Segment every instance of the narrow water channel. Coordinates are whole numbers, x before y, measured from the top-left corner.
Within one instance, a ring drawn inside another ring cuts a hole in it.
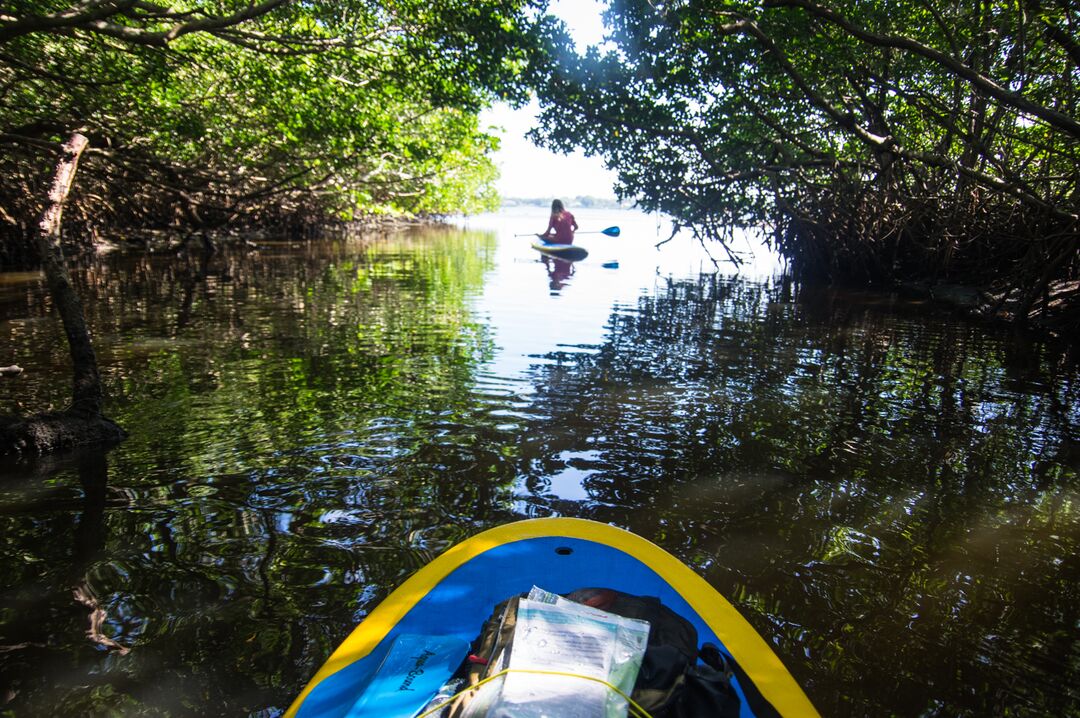
[[[119,448],[24,463],[0,459],[0,715],[271,716],[283,710],[340,640],[394,586],[449,545],[482,529],[524,517],[559,515],[597,519],[635,531],[675,554],[723,592],[772,646],[824,715],[1076,715],[1080,710],[1080,373],[1061,347],[962,319],[899,297],[804,290],[781,281],[772,258],[759,252],[737,276],[684,236],[654,250],[668,232],[655,218],[631,212],[575,210],[584,231],[619,225],[622,236],[579,235],[591,255],[570,270],[542,263],[520,234],[544,228],[544,211],[524,209],[465,221],[461,227],[302,243],[273,242],[208,258],[112,255],[76,273],[107,386],[109,415],[132,433]],[[27,371],[0,383],[0,413],[64,406],[70,385],[63,335],[36,274],[0,275],[0,365],[18,363]]]

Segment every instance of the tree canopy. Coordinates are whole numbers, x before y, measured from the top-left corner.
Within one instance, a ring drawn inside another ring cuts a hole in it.
[[[579,56],[564,36],[554,35],[538,84],[544,109],[538,139],[557,150],[578,147],[602,156],[620,177],[619,195],[636,198],[644,208],[665,212],[709,237],[724,239],[734,225],[763,228],[802,276],[860,282],[891,282],[928,279],[981,284],[1017,298],[1020,314],[1050,301],[1054,288],[1077,280],[1080,221],[1080,120],[1076,114],[1080,55],[1077,5],[1061,0],[947,2],[768,0],[760,4],[731,0],[613,0],[607,10],[608,42]]]
[[[521,100],[520,78],[536,22],[543,22],[543,3],[530,0],[348,0],[344,2],[197,0],[165,4],[135,0],[90,0],[72,4],[42,0],[6,2],[0,16],[0,139],[5,191],[0,192],[0,218],[9,236],[24,234],[27,221],[35,215],[51,158],[68,133],[78,129],[91,140],[69,214],[72,222],[167,227],[262,222],[309,211],[346,217],[357,211],[439,213],[490,207],[495,200],[491,182],[497,171],[488,156],[498,140],[479,127],[477,112],[496,98]]]

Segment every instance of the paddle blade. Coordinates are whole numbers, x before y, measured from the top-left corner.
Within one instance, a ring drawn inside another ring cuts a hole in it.
[[[620,234],[620,228],[617,226],[613,226],[600,231],[602,234],[613,237],[618,237]]]

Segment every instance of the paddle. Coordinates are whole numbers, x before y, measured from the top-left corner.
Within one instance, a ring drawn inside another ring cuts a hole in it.
[[[575,234],[585,234],[600,233],[612,237],[616,237],[620,236],[620,228],[617,226],[612,226],[602,230],[586,231],[579,231]],[[514,237],[533,236],[541,236],[535,233],[528,233],[524,234],[515,234]]]
[[[612,237],[618,237],[620,234],[620,228],[617,226],[613,226],[602,230],[594,231],[581,231],[576,234],[583,234],[600,233]]]

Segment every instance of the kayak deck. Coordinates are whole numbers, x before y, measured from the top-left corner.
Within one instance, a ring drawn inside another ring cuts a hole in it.
[[[535,585],[558,594],[585,587],[603,587],[634,594],[653,596],[696,626],[699,645],[711,641],[735,659],[739,669],[733,684],[748,715],[817,716],[809,700],[770,648],[728,601],[685,565],[645,539],[609,525],[577,519],[552,518],[522,521],[491,529],[453,547],[408,579],[373,611],[334,652],[285,715],[306,717],[347,716],[360,700],[357,688],[370,684],[397,637],[427,636],[472,642],[496,604]]]

